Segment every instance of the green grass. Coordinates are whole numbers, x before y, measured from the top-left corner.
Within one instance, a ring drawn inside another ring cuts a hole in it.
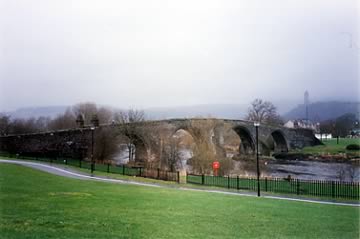
[[[79,180],[60,177],[20,166],[5,164],[0,164],[0,238],[359,238],[359,208],[351,207],[315,204],[259,198],[234,196],[200,192],[194,192],[129,185],[123,185]]]
[[[122,175],[122,168],[119,167],[120,171],[115,173],[106,173],[107,166],[103,164],[103,171],[94,171],[92,175],[96,176],[123,180],[151,184],[162,185],[167,187],[178,188],[190,188],[206,190],[211,190],[237,192],[247,193],[256,191],[256,180],[252,179],[240,178],[239,183],[239,189],[237,189],[237,178],[231,178],[230,183],[230,188],[228,188],[228,181],[227,177],[219,177],[205,176],[205,185],[201,185],[201,176],[196,175],[180,176],[180,184],[172,181],[166,181],[148,178],[124,175]],[[296,183],[295,181],[290,182],[283,180],[272,182],[269,178],[268,182],[267,191],[266,188],[264,179],[260,179],[261,192],[263,195],[274,196],[279,196],[279,195],[304,199],[327,200],[342,202],[358,202],[359,187],[348,185],[343,186],[339,184],[335,184],[335,197],[332,196],[333,190],[332,185],[326,185],[319,188],[318,184],[303,182],[299,182],[299,193],[298,195]],[[82,162],[82,168],[79,168],[79,160],[69,160],[67,165],[63,164],[61,160],[53,160],[51,164],[71,170],[90,174],[90,163],[86,162]],[[5,159],[29,161],[39,163],[39,160],[9,158],[1,156]],[[49,163],[49,159],[44,159],[44,163]],[[100,169],[101,165],[97,165],[96,170]]]
[[[268,179],[260,178],[260,188],[262,192],[282,193],[290,195],[295,195],[318,196],[327,199],[335,199],[333,198],[353,200],[355,201],[359,200],[360,189],[358,183],[347,183],[319,181],[294,180],[274,179]],[[231,178],[224,177],[204,176],[204,185],[208,185],[226,188],[238,189],[244,189],[252,191],[257,191],[257,180],[254,178],[243,178],[229,177]],[[188,175],[188,183],[198,184],[202,184],[202,175]]]
[[[172,181],[167,181],[149,178],[139,177],[134,176],[138,171],[137,169],[126,168],[125,173],[132,174],[134,175],[132,176],[126,175],[122,175],[122,167],[110,166],[110,173],[107,173],[107,165],[96,164],[95,169],[93,173],[94,176],[99,176],[129,181],[133,181],[147,183],[169,185],[177,186],[179,183]],[[52,160],[52,162],[50,158],[39,158],[36,160],[32,157],[26,157],[22,156],[21,158],[11,157],[5,154],[4,155],[0,155],[0,159],[13,160],[17,160],[28,161],[38,163],[45,163],[52,164],[55,166],[60,166],[77,171],[86,173],[90,174],[91,162],[82,161],[80,169],[79,165],[79,160],[73,159],[68,159],[68,163],[66,166],[63,160]],[[185,184],[186,180],[186,176],[180,176],[180,182]]]
[[[324,140],[321,142],[325,145],[319,145],[310,147],[306,147],[299,151],[299,152],[309,154],[328,154],[326,153],[333,154],[344,153],[360,156],[360,152],[358,151],[352,151],[346,150],[346,146],[350,144],[360,144],[360,139],[350,138],[340,138],[339,140],[339,144],[337,144],[337,140],[336,139],[332,139]]]

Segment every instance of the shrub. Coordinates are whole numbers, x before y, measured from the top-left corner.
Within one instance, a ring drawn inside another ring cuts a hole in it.
[[[222,158],[218,160],[220,164],[219,174],[220,176],[229,175],[229,174],[234,168],[234,161],[230,158]]]
[[[360,150],[360,144],[350,144],[346,146],[346,149],[349,150]]]

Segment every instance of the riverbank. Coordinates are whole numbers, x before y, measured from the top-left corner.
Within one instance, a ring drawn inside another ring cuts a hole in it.
[[[347,146],[352,145],[360,145],[360,139],[356,138],[339,138],[338,140],[336,139],[331,139],[322,141],[322,144],[320,145],[308,147],[304,147],[303,149],[297,150],[293,150],[292,153],[297,153],[308,154],[319,157],[322,156],[326,158],[330,155],[334,158],[334,157],[340,159],[345,158],[343,157],[350,158],[360,158],[360,150],[349,150],[348,151]]]
[[[274,153],[273,157],[278,160],[299,160],[308,161],[331,162],[342,162],[359,164],[360,160],[360,150],[348,150],[347,147],[349,145],[360,145],[360,139],[350,138],[340,138],[339,140],[335,139],[330,139],[322,142],[322,145],[313,146],[309,147],[304,147],[303,149],[299,149],[293,150],[289,152],[279,153]]]
[[[277,161],[286,160],[293,160],[310,161],[327,162],[329,163],[334,162],[349,163],[360,164],[360,156],[351,154],[343,153],[332,154],[330,153],[320,153],[314,154],[298,152],[290,152],[288,153],[277,153],[273,154],[273,156]]]

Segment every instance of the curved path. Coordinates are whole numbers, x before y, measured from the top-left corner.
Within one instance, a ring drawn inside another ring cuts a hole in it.
[[[216,193],[230,195],[242,196],[257,197],[256,193],[244,193],[230,192],[215,190],[199,189],[191,188],[177,187],[155,184],[130,181],[118,179],[113,179],[104,177],[94,176],[82,172],[74,171],[68,168],[64,167],[62,169],[60,165],[50,165],[43,163],[38,163],[26,161],[18,160],[12,160],[0,159],[0,163],[8,163],[21,165],[33,168],[39,170],[44,171],[48,173],[65,177],[73,178],[83,180],[88,180],[108,182],[113,183],[128,184],[144,186],[152,187],[171,188],[180,190]],[[280,200],[295,201],[301,202],[322,204],[344,206],[360,207],[360,203],[345,203],[325,201],[314,200],[306,199],[300,199],[287,197],[275,196],[271,196],[265,195],[261,198],[267,198]]]

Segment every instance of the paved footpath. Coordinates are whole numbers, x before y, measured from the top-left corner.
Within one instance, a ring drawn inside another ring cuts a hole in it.
[[[93,176],[84,172],[75,171],[69,168],[64,165],[56,165],[44,163],[31,162],[27,161],[19,160],[12,160],[0,159],[0,163],[8,163],[21,165],[29,167],[49,173],[65,177],[73,178],[83,180],[89,180],[106,182],[113,183],[127,184],[145,186],[151,187],[170,188],[187,191],[192,191],[214,193],[239,196],[257,197],[256,193],[233,192],[229,192],[217,190],[212,190],[191,188],[177,187],[158,184],[150,183],[143,183],[134,181],[130,181],[118,179],[113,179],[105,177],[97,176]],[[265,195],[261,198],[267,198],[279,200],[296,201],[300,202],[322,204],[343,206],[360,207],[360,202],[356,203],[346,203],[327,201],[304,199],[292,198],[290,197],[274,196]]]

